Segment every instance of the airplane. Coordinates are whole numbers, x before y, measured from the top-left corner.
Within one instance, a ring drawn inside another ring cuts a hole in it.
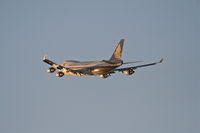
[[[109,60],[94,61],[80,62],[82,61],[70,60],[65,61],[62,65],[60,65],[48,59],[45,55],[42,61],[52,66],[47,70],[48,73],[52,73],[58,70],[58,71],[56,74],[57,77],[63,77],[64,75],[81,76],[98,76],[102,78],[106,78],[110,76],[116,72],[121,72],[126,75],[131,75],[136,72],[134,71],[138,68],[154,65],[155,65],[162,62],[163,60],[162,58],[160,61],[147,64],[140,65],[122,68],[117,68],[125,64],[128,64],[141,62],[142,61],[128,62],[123,62],[122,57],[122,53],[125,40],[123,39],[121,39],[116,48],[114,52]]]

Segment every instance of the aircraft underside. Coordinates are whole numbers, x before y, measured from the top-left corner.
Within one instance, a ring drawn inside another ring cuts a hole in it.
[[[96,76],[98,75],[103,78],[110,76],[110,73],[108,73],[117,67],[109,66],[104,66],[106,67],[94,68],[89,68],[91,69],[85,68],[74,68],[76,69],[70,68],[70,70],[65,68],[62,69],[58,71],[56,75],[57,77],[61,77],[65,75],[68,76]],[[56,70],[56,69],[52,67],[48,69],[47,72],[52,73]]]
[[[102,78],[106,78],[110,76],[112,75],[110,74],[116,73],[112,70],[115,70],[116,67],[103,67],[99,68],[96,68],[92,70],[91,69],[89,73],[89,70],[84,69],[84,71],[79,69],[78,71],[78,69],[74,70],[68,70],[64,68],[63,69],[58,71],[56,74],[57,77],[70,76],[98,76]],[[127,75],[132,75],[135,71],[134,69],[130,69],[128,70],[120,71],[124,74]],[[52,73],[56,71],[56,69],[52,67],[47,70],[48,73]]]

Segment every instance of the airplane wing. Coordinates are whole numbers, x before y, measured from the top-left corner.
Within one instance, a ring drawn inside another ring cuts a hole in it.
[[[136,69],[141,67],[152,66],[150,65],[155,65],[162,62],[163,60],[162,58],[160,61],[147,64],[146,64],[135,66],[123,68],[114,69],[113,71],[119,71],[119,72],[127,70]]]
[[[93,67],[84,68],[79,70],[72,70],[69,68],[67,68],[52,61],[47,58],[47,56],[44,56],[43,61],[44,62],[50,65],[55,69],[59,69],[60,70],[64,69],[73,73],[77,75],[81,75],[79,76],[83,75],[90,74],[90,73],[93,68]]]
[[[43,61],[44,62],[52,66],[54,66],[52,67],[60,70],[64,68],[64,67],[58,64],[57,64],[54,62],[48,59],[47,56],[44,56]]]

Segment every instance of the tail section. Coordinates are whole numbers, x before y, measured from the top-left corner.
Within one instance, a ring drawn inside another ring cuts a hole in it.
[[[110,59],[111,60],[120,60],[122,56],[123,47],[124,43],[125,40],[123,39],[121,39],[113,54]]]

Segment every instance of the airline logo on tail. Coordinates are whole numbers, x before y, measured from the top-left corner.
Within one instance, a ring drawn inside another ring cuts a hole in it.
[[[125,40],[123,39],[121,39],[114,52],[110,59],[111,60],[120,60],[122,57],[122,53]]]

